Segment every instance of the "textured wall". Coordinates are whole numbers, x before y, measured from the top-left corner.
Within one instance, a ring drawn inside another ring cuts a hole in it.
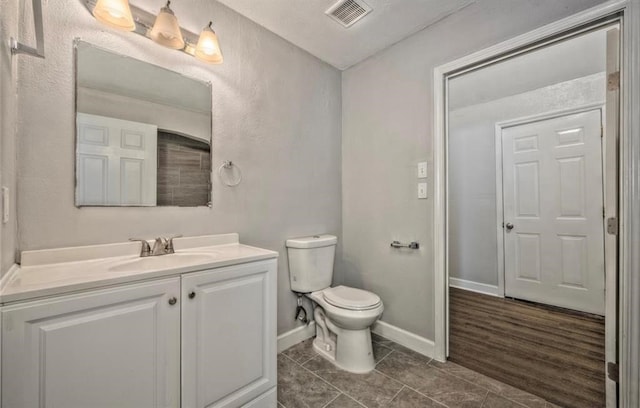
[[[379,294],[385,303],[384,321],[430,339],[434,338],[434,326],[432,230],[433,201],[416,199],[416,163],[425,160],[429,161],[429,174],[432,174],[432,68],[597,4],[602,0],[524,0],[518,1],[482,0],[437,24],[400,42],[343,73],[343,249],[345,283],[372,290]],[[390,251],[389,242],[394,239],[406,241],[416,239],[422,244],[419,252]],[[433,197],[433,186],[429,178],[428,195]]]
[[[12,58],[9,46],[9,38],[18,36],[18,0],[0,0],[0,53],[0,178],[2,185],[10,188],[10,221],[6,224],[0,223],[0,276],[13,265],[16,247],[17,220],[16,213],[16,179],[16,134],[15,130],[17,117],[16,76],[17,68],[16,58]]]
[[[341,77],[338,71],[218,3],[210,0],[194,0],[187,2],[176,2],[174,10],[183,26],[197,32],[212,18],[226,58],[222,66],[208,66],[186,55],[166,49],[142,37],[105,28],[93,19],[80,1],[44,2],[47,59],[21,58],[19,66],[19,244],[21,250],[123,241],[132,236],[154,237],[163,234],[181,233],[185,235],[238,232],[243,243],[280,251],[278,285],[278,333],[294,328],[295,297],[289,290],[287,257],[284,245],[285,238],[318,233],[341,234]],[[74,92],[73,39],[77,37],[101,47],[137,58],[212,83],[213,103],[213,208],[75,208],[74,203]],[[244,178],[241,186],[230,188],[222,185],[216,170],[225,159],[240,165]],[[154,12],[160,5],[149,0],[135,3]]]

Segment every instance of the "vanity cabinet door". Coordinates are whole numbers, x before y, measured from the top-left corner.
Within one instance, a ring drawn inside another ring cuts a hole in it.
[[[116,408],[179,407],[180,343],[180,282],[178,277],[162,280],[20,304],[2,308],[2,408]]]
[[[276,282],[277,264],[275,259],[183,275],[182,282],[182,408],[227,407],[239,407],[276,386]]]

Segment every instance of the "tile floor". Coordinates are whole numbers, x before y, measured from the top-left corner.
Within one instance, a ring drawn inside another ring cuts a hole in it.
[[[278,355],[278,403],[280,408],[376,408],[381,407],[404,408],[441,408],[445,407],[484,408],[548,408],[556,406],[540,398],[450,362],[439,363],[380,336],[372,335],[376,369],[369,374],[354,374],[338,369],[313,351],[311,339],[296,345]]]

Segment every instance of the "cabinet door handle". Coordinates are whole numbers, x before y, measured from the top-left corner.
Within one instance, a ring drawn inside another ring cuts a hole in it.
[[[191,291],[188,295],[188,296],[190,299],[194,299],[196,296],[196,295],[195,291]]]
[[[169,305],[173,305],[172,306],[176,304],[177,302],[177,298],[175,297],[171,297],[168,301]]]

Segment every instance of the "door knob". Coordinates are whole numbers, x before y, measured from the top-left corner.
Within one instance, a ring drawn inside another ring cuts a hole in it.
[[[171,297],[168,301],[169,305],[175,305],[177,302],[177,298],[175,297]]]
[[[506,223],[505,227],[507,231],[511,231],[514,227],[515,226],[511,223]]]
[[[195,291],[191,291],[188,295],[189,298],[191,299],[195,298],[196,294]]]

